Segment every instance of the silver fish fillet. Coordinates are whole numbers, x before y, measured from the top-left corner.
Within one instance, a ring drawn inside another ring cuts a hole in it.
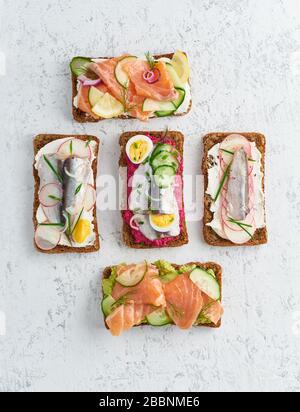
[[[151,211],[161,214],[173,214],[176,210],[176,199],[174,193],[174,187],[172,186],[165,188],[159,188],[153,178],[151,185]]]
[[[246,219],[246,218],[249,213],[249,187],[248,164],[248,157],[243,148],[242,148],[235,153],[229,176],[228,188],[227,193],[226,199],[228,203],[228,209],[227,209],[229,217],[230,217],[238,221],[242,221]]]
[[[73,216],[81,212],[83,205],[86,192],[86,185],[88,184],[91,172],[90,163],[88,159],[84,159],[73,157],[67,159],[64,163],[63,170],[63,210]]]

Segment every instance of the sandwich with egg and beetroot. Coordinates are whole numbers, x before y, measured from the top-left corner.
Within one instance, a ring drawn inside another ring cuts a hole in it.
[[[168,132],[132,132],[124,133],[120,139],[121,156],[119,164],[125,190],[123,196],[125,200],[122,213],[123,221],[123,236],[125,244],[132,248],[140,249],[170,247],[178,247],[188,243],[188,237],[185,219],[183,192],[183,158],[184,136],[178,132],[166,131]]]
[[[104,269],[102,285],[103,299],[101,304],[106,326],[113,336],[118,336],[136,326],[148,325],[158,327],[169,325],[175,325],[184,331],[196,326],[203,326],[215,328],[219,328],[224,311],[222,305],[222,269],[217,263],[191,263],[184,265],[175,265],[165,261],[159,261],[153,264],[146,262],[130,265],[122,264]]]
[[[265,203],[265,138],[262,134],[254,133],[213,133],[204,137],[204,148],[203,171],[205,182],[204,232],[204,237],[207,243],[214,246],[254,246],[264,244],[268,241],[266,224]]]
[[[96,211],[96,185],[99,144],[98,138],[91,136],[38,135],[34,141],[34,165],[33,170],[35,182],[35,189],[33,213],[33,220],[35,232],[35,245],[38,251],[45,253],[87,253],[99,251],[100,247]]]
[[[73,100],[73,118],[79,122],[97,122],[101,120],[115,118],[125,119],[134,118],[144,121],[157,117],[176,116],[181,116],[188,113],[191,109],[192,104],[190,82],[190,71],[188,59],[185,53],[179,51],[175,53],[157,56],[153,56],[149,53],[139,57],[126,54],[115,58],[95,58],[75,57],[70,64],[72,76]]]

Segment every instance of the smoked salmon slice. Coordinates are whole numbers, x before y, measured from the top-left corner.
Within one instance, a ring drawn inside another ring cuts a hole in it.
[[[159,61],[157,62],[155,67],[160,71],[160,79],[156,83],[150,84],[143,78],[145,72],[149,71],[149,65],[146,61],[138,59],[123,66],[128,74],[130,79],[134,85],[137,95],[147,98],[150,98],[157,101],[171,101],[175,100],[179,96],[170,77],[167,71],[165,62]]]
[[[224,313],[224,309],[219,301],[214,301],[205,294],[204,293],[202,294],[203,298],[203,304],[202,315],[209,321],[210,321],[216,325],[218,324],[222,317]]]
[[[131,300],[138,304],[142,304],[151,305],[155,307],[166,306],[166,303],[162,284],[159,278],[159,273],[156,267],[148,264],[148,269],[146,274],[142,282],[138,285],[134,287],[127,288],[123,286],[118,283],[115,285],[112,293],[112,297],[117,301],[123,298],[126,300]],[[118,269],[118,276],[122,274],[124,270],[125,271],[131,268],[131,266],[124,266]]]
[[[118,307],[108,318],[107,316],[106,323],[110,330],[113,336],[120,336],[124,332],[129,330],[135,326],[140,325],[147,316],[157,309],[150,305],[136,304],[132,301]]]
[[[188,274],[178,276],[174,281],[164,285],[164,289],[167,307],[167,312],[176,325],[182,329],[189,329],[194,325],[203,307],[203,299],[201,290],[192,282]]]
[[[143,104],[146,98],[142,96],[138,96],[133,82],[131,81],[130,80],[127,95],[127,100],[126,98],[128,112],[131,116],[137,118],[142,121],[146,121],[155,113],[153,112],[144,112],[143,109]]]
[[[109,92],[113,97],[122,103],[124,100],[124,90],[122,86],[117,82],[115,75],[115,70],[118,63],[123,57],[104,60],[97,63],[91,63],[89,67],[104,83],[106,85]]]

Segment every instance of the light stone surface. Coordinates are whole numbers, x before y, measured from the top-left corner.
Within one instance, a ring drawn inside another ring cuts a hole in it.
[[[83,2],[78,0],[0,1],[0,90],[1,136],[0,165],[2,179],[0,187],[1,200],[0,219],[1,224],[0,321],[0,359],[0,391],[254,391],[300,391],[300,385],[300,235],[300,170],[299,166],[300,132],[300,0],[154,0],[150,1],[90,0]],[[202,239],[200,221],[189,223],[190,245],[176,250],[130,251],[121,244],[119,212],[99,212],[102,243],[101,253],[85,256],[68,255],[48,256],[35,252],[32,242],[33,232],[31,219],[33,192],[32,167],[32,139],[38,133],[93,133],[102,139],[101,174],[117,176],[118,138],[121,132],[132,130],[159,130],[167,126],[186,134],[185,157],[186,173],[199,174],[201,155],[201,137],[211,131],[260,131],[267,135],[267,209],[270,240],[267,246],[250,249],[220,249],[207,246]],[[104,266],[124,261],[139,261],[163,258],[180,263],[195,260],[220,262],[224,268],[224,304],[226,312],[222,329],[214,331],[200,328],[185,332],[172,328],[159,329],[138,328],[118,339],[112,338],[104,328],[99,308],[100,273]],[[113,121],[83,125],[77,124],[71,119],[69,62],[73,55],[118,55],[125,51],[140,54],[147,51],[168,52],[178,48],[187,51],[191,59],[194,108],[188,117],[157,120],[145,125],[135,121]],[[2,321],[6,318],[6,335]]]

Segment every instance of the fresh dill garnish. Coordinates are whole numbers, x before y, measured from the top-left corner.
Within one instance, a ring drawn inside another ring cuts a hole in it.
[[[145,53],[146,58],[150,68],[150,70],[153,70],[154,69],[156,65],[156,61],[153,56],[150,52],[146,52],[148,53]]]

